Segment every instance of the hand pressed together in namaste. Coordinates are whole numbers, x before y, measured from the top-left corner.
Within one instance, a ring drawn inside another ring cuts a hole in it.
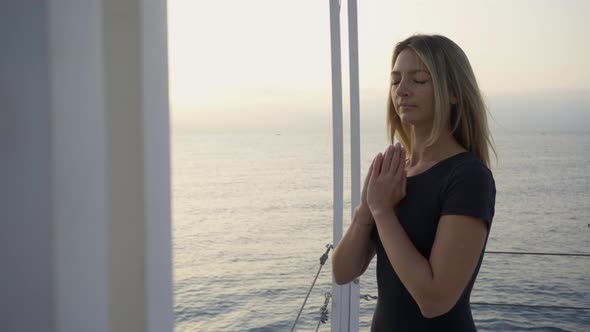
[[[374,158],[365,181],[366,193],[366,202],[373,216],[388,209],[392,210],[406,195],[406,185],[407,173],[405,169],[406,165],[406,153],[404,148],[398,142],[394,145],[390,145],[387,149],[384,155],[380,153]]]

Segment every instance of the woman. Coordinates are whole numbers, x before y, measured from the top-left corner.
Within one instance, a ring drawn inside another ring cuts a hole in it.
[[[333,273],[337,284],[346,284],[364,273],[373,257],[377,255],[378,302],[373,318],[371,331],[476,331],[469,304],[471,291],[481,264],[494,213],[495,197],[495,183],[489,168],[490,160],[488,146],[493,148],[487,124],[485,106],[467,57],[454,42],[443,36],[415,35],[397,44],[393,53],[390,91],[388,100],[387,119],[389,136],[392,142],[396,138],[399,142],[374,158],[364,182],[361,201],[354,214],[352,223],[336,248],[332,257]]]

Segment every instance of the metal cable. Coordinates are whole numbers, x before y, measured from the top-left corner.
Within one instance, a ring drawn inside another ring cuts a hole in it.
[[[520,255],[530,255],[551,256],[563,256],[582,257],[590,257],[590,254],[565,253],[556,253],[534,252],[526,252],[504,251],[486,251],[486,253],[493,254],[499,254]]]
[[[477,305],[496,306],[519,307],[529,308],[536,309],[557,309],[576,310],[580,310],[589,311],[590,307],[586,307],[564,306],[540,305],[515,304],[507,303],[502,303],[480,302],[471,302],[471,305]],[[368,300],[375,300],[379,297],[372,295],[367,294],[359,296],[361,299]]]
[[[331,297],[331,293],[326,291],[325,296],[325,300],[324,304],[320,309],[320,318],[316,327],[316,332],[318,332],[320,324],[325,324],[328,320],[328,310],[327,308]]]
[[[562,306],[540,305],[531,305],[521,304],[499,303],[477,302],[471,302],[472,305],[478,305],[499,306],[520,307],[533,308],[538,309],[536,308],[545,309],[556,309],[579,310],[584,310],[586,311],[590,310],[590,307],[582,307]]]
[[[320,272],[328,257],[328,255],[329,251],[333,248],[333,244],[329,244],[327,245],[326,246],[327,250],[326,251],[320,258],[320,266],[317,273],[307,294],[294,322],[292,326],[290,331],[292,332],[294,331],[299,319],[302,312],[311,292],[315,284]]]
[[[496,306],[517,307],[536,309],[556,309],[575,310],[590,311],[590,307],[559,306],[543,305],[534,305],[518,304],[502,303],[480,302],[471,302],[472,305]],[[584,257],[590,257],[590,254],[574,253],[557,253],[535,252],[500,251],[486,251],[487,254],[525,255],[548,256]],[[320,266],[299,312],[294,323],[293,324],[290,331],[293,332],[311,292],[316,282],[320,272],[328,257],[329,251],[334,248],[332,244],[325,245],[327,249],[320,259]],[[327,322],[328,318],[328,312],[327,307],[332,295],[328,292],[324,294],[326,298],[324,304],[320,309],[320,319],[316,327],[316,332],[318,331],[320,325]],[[375,300],[379,297],[368,294],[360,295],[360,299],[369,300]]]

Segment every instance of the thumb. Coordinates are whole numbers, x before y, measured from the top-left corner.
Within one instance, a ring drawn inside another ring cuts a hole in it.
[[[373,165],[375,164],[375,160],[373,160],[368,170],[367,177],[366,175],[365,181],[365,185],[367,185],[371,176],[373,172]]]
[[[382,155],[380,152],[375,158],[373,163],[372,172],[372,178],[374,178],[378,176],[381,170],[382,164]]]

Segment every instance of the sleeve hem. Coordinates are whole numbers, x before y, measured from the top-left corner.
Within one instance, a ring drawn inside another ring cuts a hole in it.
[[[483,220],[489,230],[491,226],[492,220],[489,216],[482,215],[481,213],[477,213],[472,211],[460,210],[449,210],[441,212],[441,217],[447,215],[459,215],[472,217],[477,218]]]

